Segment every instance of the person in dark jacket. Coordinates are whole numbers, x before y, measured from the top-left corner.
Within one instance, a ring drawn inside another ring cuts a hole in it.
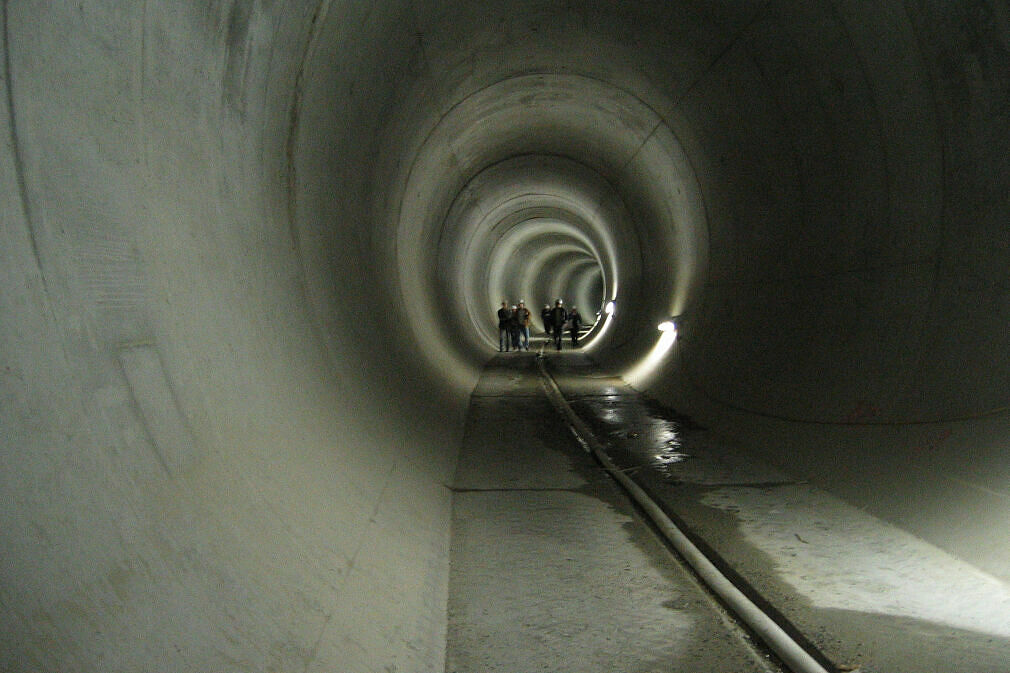
[[[512,348],[517,351],[521,350],[520,341],[520,332],[518,319],[517,306],[513,304],[509,319],[509,332],[511,339]]]
[[[575,306],[572,306],[571,310],[568,314],[568,321],[571,338],[571,341],[573,348],[579,346],[578,339],[579,335],[579,331],[582,325],[581,318]]]
[[[541,312],[541,317],[543,322],[544,328],[544,333],[549,336],[551,335],[552,331],[551,312],[551,308],[549,304],[546,304]]]
[[[511,334],[509,330],[511,315],[507,302],[503,302],[497,313],[499,333],[499,352],[510,350],[511,338]]]
[[[562,307],[563,301],[560,298],[556,300],[555,305],[551,312],[551,321],[552,327],[554,344],[559,352],[562,348],[562,341],[563,331],[568,317],[566,310]]]

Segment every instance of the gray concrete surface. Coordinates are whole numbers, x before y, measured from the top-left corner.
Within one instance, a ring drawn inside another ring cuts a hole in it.
[[[549,671],[553,673],[592,671],[694,671],[771,673],[778,670],[755,648],[664,546],[633,509],[631,503],[589,454],[578,444],[544,392],[532,354],[500,355],[489,363],[471,402],[454,488],[447,656],[447,672],[495,671]]]
[[[449,491],[469,396],[495,346],[494,310],[503,298],[538,305],[560,295],[590,316],[614,298],[618,312],[587,349],[610,369],[737,444],[1006,581],[1010,464],[1005,455],[1010,364],[1007,323],[1010,21],[1005,3],[982,0],[853,3],[840,0],[567,2],[435,0],[238,2],[9,1],[2,4],[0,198],[0,457],[0,550],[0,668],[15,671],[144,671],[154,662],[172,671],[439,670],[444,664],[450,520]],[[645,369],[660,318],[681,315],[677,344]]]
[[[1010,586],[919,538],[759,458],[595,369],[590,361],[573,354],[547,358],[548,367],[570,404],[605,446],[607,455],[640,484],[753,600],[832,663],[870,673],[897,671],[920,673],[1005,670],[1010,663]]]

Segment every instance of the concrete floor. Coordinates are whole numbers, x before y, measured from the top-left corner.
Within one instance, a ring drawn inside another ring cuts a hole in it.
[[[637,482],[756,600],[837,665],[858,667],[865,673],[923,673],[1010,670],[1010,585],[927,542],[802,479],[786,465],[776,466],[639,394],[619,379],[602,372],[587,358],[572,353],[548,358],[547,365],[570,403],[608,447],[608,454],[620,467],[632,471]]]
[[[545,396],[533,352],[497,355],[485,369],[471,401],[463,448],[454,482],[447,671],[775,671],[774,664],[754,648],[646,525],[623,493],[576,440]],[[607,446],[609,455],[635,478],[744,591],[798,638],[843,671],[922,673],[1010,670],[1010,587],[989,574],[750,453],[638,393],[581,353],[547,351],[545,361],[569,402]]]
[[[499,355],[488,365],[471,403],[463,449],[454,484],[447,669],[453,673],[538,671],[584,673],[589,671],[754,673],[778,670],[762,657],[657,538],[608,476],[580,446],[544,394],[533,352]]]

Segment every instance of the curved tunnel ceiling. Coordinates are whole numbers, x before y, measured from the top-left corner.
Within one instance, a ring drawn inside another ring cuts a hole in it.
[[[591,316],[619,294],[629,316],[642,316],[627,328],[637,331],[689,302],[689,290],[705,260],[699,258],[706,226],[699,211],[648,217],[645,212],[631,213],[626,198],[664,198],[648,180],[680,193],[696,191],[696,180],[684,164],[683,152],[657,112],[615,83],[578,75],[510,73],[518,64],[509,64],[500,71],[501,79],[450,104],[405,163],[401,201],[397,213],[396,252],[400,283],[411,324],[424,334],[435,336],[446,319],[460,331],[485,335],[477,351],[443,355],[481,362],[492,337],[493,315],[502,298],[513,303],[530,296],[529,307],[560,297],[576,298]],[[657,243],[647,255],[661,260],[644,276],[643,230]],[[594,278],[602,278],[602,293],[590,298]],[[587,275],[581,260],[594,262]],[[648,160],[648,170],[637,164]]]
[[[580,164],[553,156],[526,156],[502,161],[479,173],[459,194],[441,226],[436,267],[441,297],[458,297],[470,319],[466,329],[475,333],[485,333],[492,343],[495,324],[488,316],[504,300],[513,303],[524,299],[535,314],[540,304],[553,302],[554,297],[571,297],[574,287],[565,282],[569,257],[589,265],[588,273],[600,280],[603,289],[590,306],[595,310],[602,304],[604,294],[611,299],[621,287],[617,273],[618,248],[635,245],[627,213],[619,208],[620,200],[599,176]],[[634,279],[639,274],[634,258],[623,272]]]
[[[679,342],[635,380],[647,392],[947,549],[969,551],[990,572],[1005,573],[1005,549],[984,534],[1001,513],[1010,368],[1007,290],[1010,19],[1001,3],[970,0],[946,3],[710,0],[545,3],[516,1],[114,3],[98,0],[68,4],[4,3],[5,147],[0,153],[5,209],[0,249],[4,454],[3,570],[0,668],[146,670],[152,659],[181,672],[254,659],[284,671],[294,653],[320,670],[438,669],[442,656],[451,477],[470,394],[492,349],[495,309],[504,298],[537,307],[559,295],[589,316],[613,298],[616,319],[594,343],[593,357],[618,372],[637,372],[658,343],[657,321],[679,315]],[[946,477],[966,454],[974,461],[957,485]]]

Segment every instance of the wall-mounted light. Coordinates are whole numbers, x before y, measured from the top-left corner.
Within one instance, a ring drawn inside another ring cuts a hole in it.
[[[603,309],[603,312],[596,312],[597,323],[599,326],[599,330],[595,335],[593,339],[587,346],[587,350],[592,350],[594,346],[602,342],[602,337],[608,330],[612,323],[616,309],[615,301],[612,300],[607,302]],[[602,318],[602,324],[598,323]]]
[[[624,378],[633,386],[644,385],[667,356],[677,339],[677,317],[671,317],[658,324],[658,329],[661,333],[654,347],[646,357],[624,374]]]
[[[658,324],[658,330],[662,333],[660,339],[660,343],[667,348],[673,344],[673,342],[677,340],[678,335],[677,316],[666,319]]]

